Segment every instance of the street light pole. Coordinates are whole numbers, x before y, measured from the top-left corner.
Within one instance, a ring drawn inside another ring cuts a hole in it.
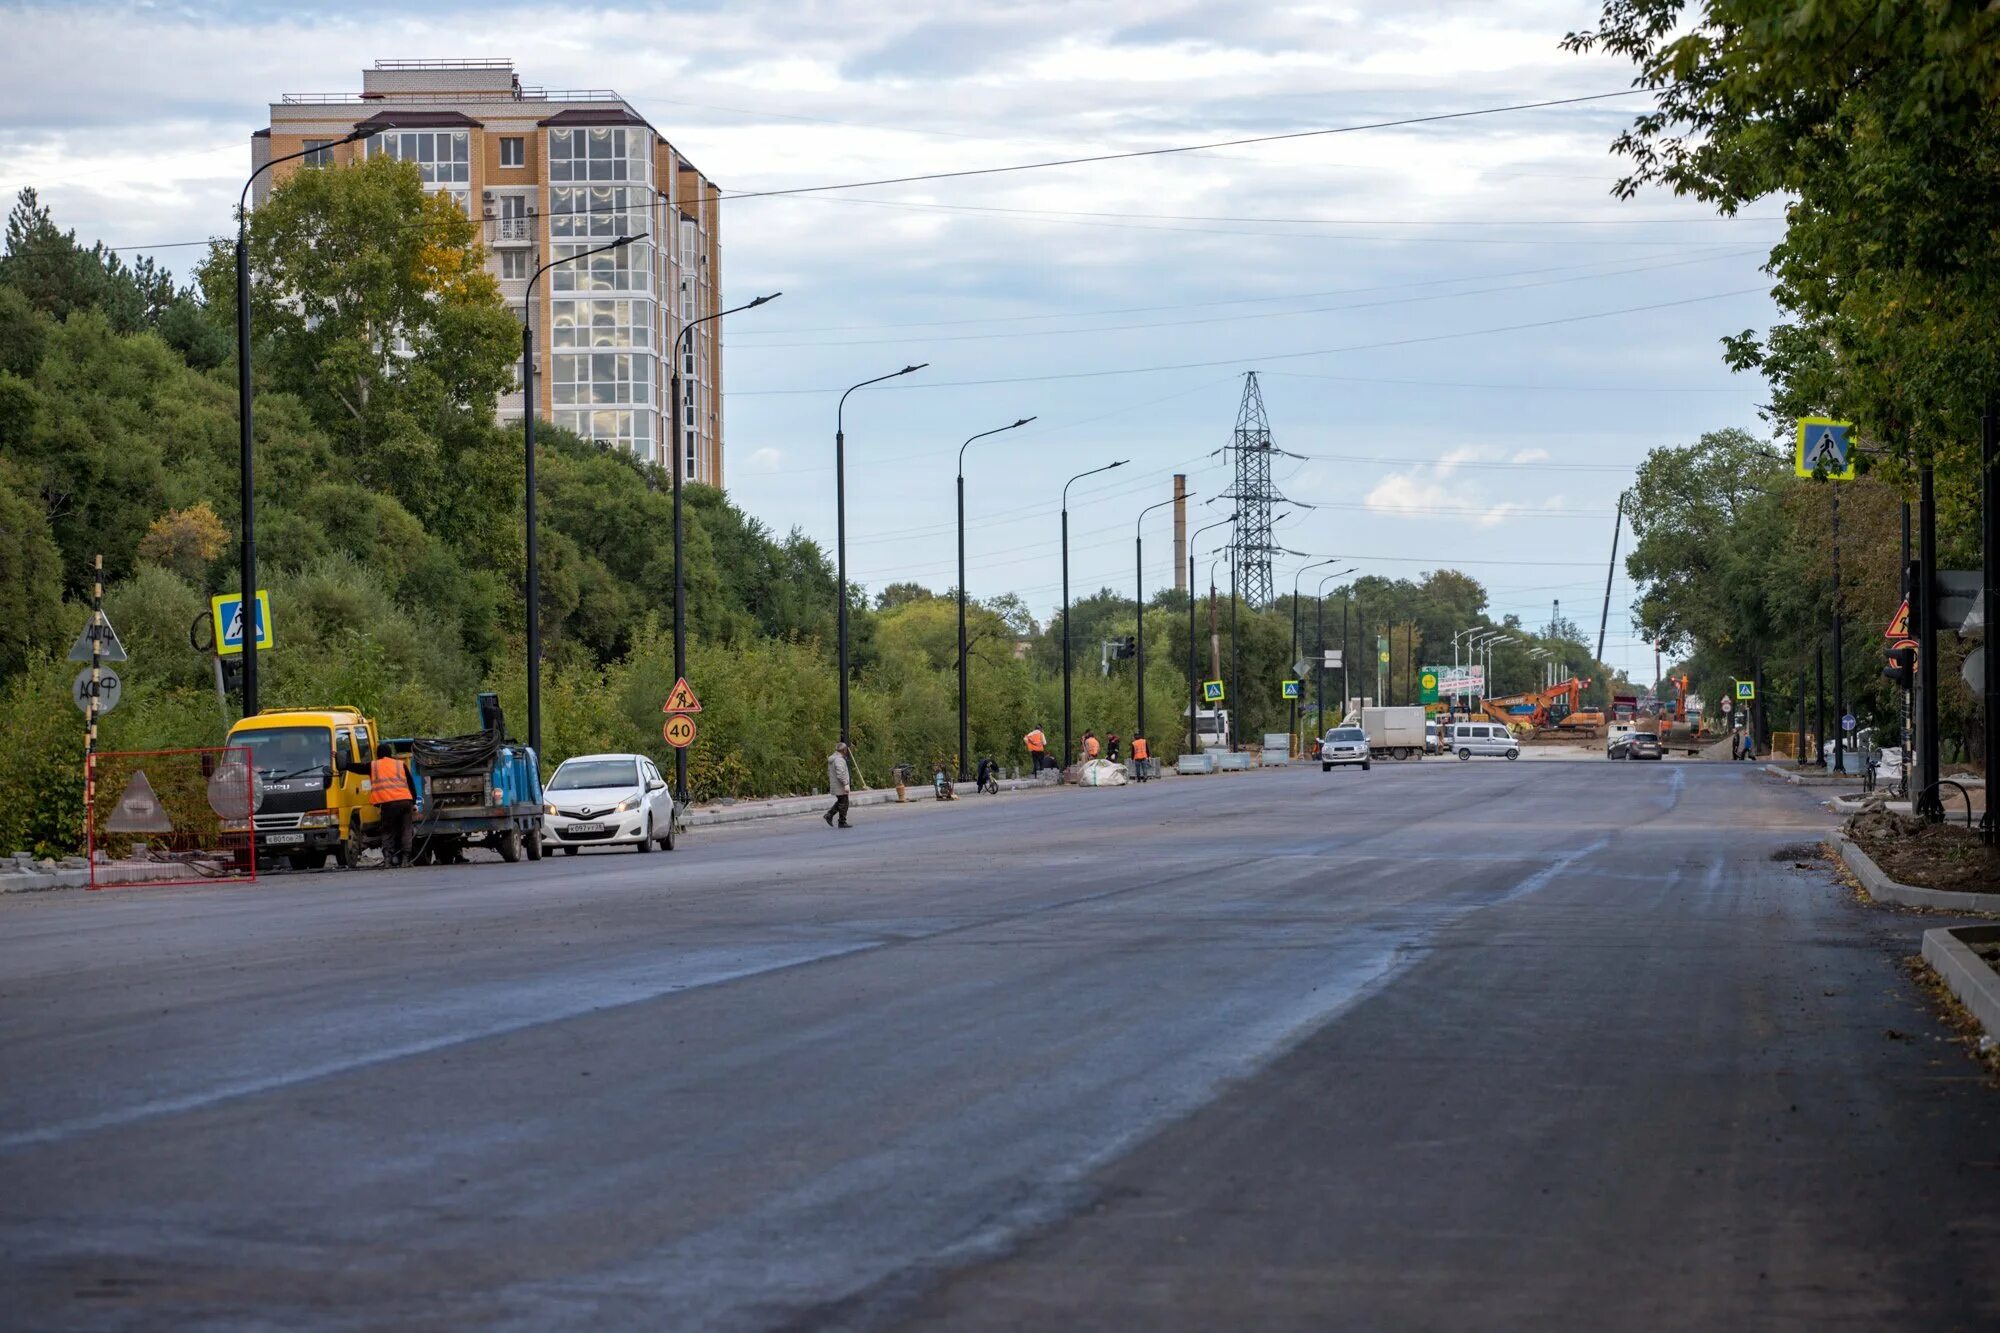
[[[1067,767],[1072,760],[1071,636],[1069,568],[1069,531],[1067,501],[1067,491],[1075,481],[1123,466],[1128,460],[1119,461],[1075,475],[1066,482],[1062,491],[1061,526],[1062,600],[1062,678],[1064,747],[1062,766]]]
[[[1199,688],[1200,678],[1197,663],[1196,600],[1196,544],[1203,533],[1236,522],[1240,513],[1232,512],[1228,517],[1199,529],[1188,539],[1188,663],[1189,697],[1188,728],[1190,753],[1200,753],[1200,745],[1197,727],[1197,717],[1200,699]]]
[[[269,160],[250,173],[239,194],[238,228],[234,251],[236,289],[236,316],[239,425],[240,587],[243,639],[241,655],[244,705],[244,718],[259,713],[258,641],[261,629],[257,591],[254,478],[254,412],[252,374],[250,275],[247,230],[247,197],[257,178],[275,166],[326,151],[324,147],[305,149]],[[390,125],[378,124],[357,128],[336,143],[347,144],[365,141]]]
[[[846,567],[844,457],[844,406],[847,396],[856,390],[923,369],[929,363],[919,363],[854,385],[842,393],[837,406],[836,437],[836,477],[838,594],[837,617],[839,722],[839,740],[850,744],[849,615]]]
[[[1291,640],[1292,658],[1288,666],[1298,661],[1299,643],[1298,639],[1299,581],[1303,573],[1310,569],[1337,562],[1340,557],[1330,557],[1303,565],[1295,570],[1291,612]],[[1298,746],[1300,700],[1295,696],[1291,702],[1290,731],[1293,745]]]
[[[689,321],[677,334],[672,353],[669,404],[671,418],[670,451],[672,486],[674,588],[673,613],[674,666],[677,682],[687,677],[686,647],[685,584],[683,553],[683,481],[687,468],[683,453],[683,368],[694,331],[703,324],[755,308],[778,298],[783,292],[775,292],[742,305]],[[687,771],[687,749],[683,746],[675,748],[675,802],[684,806],[688,800]]]
[[[1324,704],[1325,671],[1324,658],[1326,650],[1325,642],[1324,594],[1327,583],[1355,572],[1351,568],[1323,577],[1319,584],[1316,596],[1316,646],[1319,660],[1315,667],[1315,702],[1319,715],[1319,731],[1323,733],[1327,728]],[[1344,716],[1345,704],[1343,700],[1342,711]],[[1345,644],[1343,642],[1343,665]]]
[[[543,274],[555,266],[622,248],[644,238],[646,233],[621,236],[607,244],[549,261],[537,268],[528,281],[523,310],[522,338],[525,478],[527,681],[529,745],[539,760],[542,745],[540,694],[541,642],[540,627],[538,537],[538,511],[535,431],[536,409],[534,337],[532,330],[535,285]]]
[[[1144,641],[1143,619],[1144,611],[1144,576],[1142,534],[1145,514],[1192,496],[1194,492],[1186,492],[1180,496],[1161,501],[1142,509],[1135,523],[1135,625],[1136,727],[1134,735],[1142,738],[1146,736]]]
[[[956,484],[958,581],[957,595],[958,719],[958,780],[963,783],[972,780],[967,765],[969,745],[968,656],[966,619],[965,492],[963,461],[966,449],[972,442],[1023,426],[1036,419],[1032,416],[1002,427],[975,435],[964,442],[959,449]]]

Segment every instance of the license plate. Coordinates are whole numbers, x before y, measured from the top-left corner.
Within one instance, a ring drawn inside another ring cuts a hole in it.
[[[562,831],[571,834],[590,834],[606,832],[608,825],[601,823],[573,823],[566,826]]]
[[[305,834],[301,832],[291,832],[289,833],[274,833],[262,835],[262,840],[266,845],[302,844],[305,840]]]

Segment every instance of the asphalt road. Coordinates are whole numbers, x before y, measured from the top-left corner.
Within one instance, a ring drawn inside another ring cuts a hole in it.
[[[1151,1328],[2000,1327],[2000,1091],[1951,1041],[1901,964],[1930,918],[1866,908],[1792,851],[1831,826],[1809,797],[1742,765],[1423,761],[1322,775],[1316,768],[859,810],[846,833],[801,820],[698,832],[676,853],[284,877],[247,887],[29,895],[0,904],[0,1321],[15,1327]]]

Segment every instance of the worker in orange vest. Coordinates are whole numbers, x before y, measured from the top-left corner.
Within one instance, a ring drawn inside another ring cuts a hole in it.
[[[1134,736],[1131,741],[1131,755],[1136,771],[1136,781],[1145,782],[1149,777],[1149,744],[1143,736]]]
[[[412,846],[414,798],[406,765],[401,758],[378,751],[370,767],[370,801],[377,808],[385,864],[396,867],[409,861]]]
[[[1099,757],[1100,744],[1092,730],[1087,730],[1083,740],[1083,756],[1086,761],[1094,761]]]
[[[1039,773],[1045,766],[1046,737],[1041,728],[1036,725],[1023,739],[1029,754],[1031,766],[1031,773]]]

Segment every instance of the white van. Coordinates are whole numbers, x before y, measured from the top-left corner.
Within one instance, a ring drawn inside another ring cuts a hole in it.
[[[1469,760],[1476,756],[1503,756],[1510,761],[1519,757],[1519,744],[1505,725],[1491,722],[1460,722],[1449,726],[1445,745],[1446,749],[1457,754],[1461,760]]]

